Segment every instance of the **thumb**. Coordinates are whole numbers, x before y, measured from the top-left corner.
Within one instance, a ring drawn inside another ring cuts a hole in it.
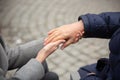
[[[73,40],[71,39],[70,39],[61,46],[62,51],[63,49],[71,44],[72,44]]]
[[[53,33],[56,29],[53,29],[49,31],[48,34],[49,35]]]

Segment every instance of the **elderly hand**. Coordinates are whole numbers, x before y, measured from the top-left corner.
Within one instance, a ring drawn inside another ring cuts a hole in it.
[[[39,62],[42,62],[51,54],[57,49],[58,49],[59,45],[65,42],[65,40],[57,40],[59,41],[48,43],[50,44],[47,44],[44,48],[40,50],[36,58]]]
[[[71,23],[73,24],[64,25],[58,28],[56,28],[48,32],[48,37],[45,39],[44,44],[45,45],[46,45],[51,42],[53,42],[59,40],[66,40],[66,42],[62,45],[61,49],[63,49],[69,45],[73,43],[74,43],[78,42],[81,37],[83,36],[84,30],[84,26],[82,20],[78,21],[80,22]]]

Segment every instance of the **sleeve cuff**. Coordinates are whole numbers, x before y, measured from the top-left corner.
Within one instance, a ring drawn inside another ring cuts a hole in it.
[[[45,73],[44,69],[41,63],[39,62],[35,59],[31,59],[28,63],[21,68],[16,72],[15,77],[21,80],[38,80],[42,79]]]
[[[84,25],[84,28],[85,32],[84,37],[87,37],[87,34],[90,34],[90,26],[87,15],[81,15],[80,17],[79,15],[78,21],[82,20]]]

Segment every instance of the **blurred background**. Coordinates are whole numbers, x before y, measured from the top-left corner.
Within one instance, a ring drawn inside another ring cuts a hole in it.
[[[4,38],[4,39],[10,47],[13,47],[17,45],[21,44],[37,39],[41,38],[45,38],[47,36],[47,32],[52,29],[56,27],[58,27],[62,25],[67,24],[74,22],[76,22],[78,18],[78,16],[90,13],[98,14],[104,12],[120,12],[120,0],[0,0],[0,26],[2,29],[2,34]],[[109,52],[108,45],[109,41],[110,40],[106,39],[86,38],[88,39],[82,39],[77,43],[70,46],[63,50],[63,51],[59,49],[47,59],[48,64],[51,71],[55,72],[59,75],[60,79],[61,80],[69,80],[70,74],[70,72],[74,71],[78,71],[79,67],[93,63],[95,63],[99,58],[103,57],[107,57],[109,56]],[[8,76],[11,76],[11,70],[8,74]]]

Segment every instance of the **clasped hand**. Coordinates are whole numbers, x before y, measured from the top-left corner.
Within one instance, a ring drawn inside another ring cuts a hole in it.
[[[78,42],[81,37],[83,36],[84,30],[83,22],[81,21],[73,23],[72,24],[64,25],[60,27],[53,29],[52,30],[48,32],[48,36],[46,39],[45,38],[44,45],[50,44],[48,43],[54,42],[60,40],[65,40],[66,42],[62,45],[61,49],[63,49],[71,44]]]
[[[42,62],[51,54],[57,49],[58,49],[59,45],[65,42],[65,40],[59,40],[55,42],[52,42],[48,44],[39,51],[37,56],[36,59],[40,62]]]
[[[61,47],[61,49],[63,49],[71,44],[78,42],[81,37],[83,36],[84,30],[83,22],[81,21],[77,22],[75,22],[75,23],[62,26],[54,29],[48,32],[48,36],[44,41],[44,43],[45,47],[39,51],[39,52],[36,58],[39,62],[43,62],[46,58],[56,50],[61,43],[63,44]]]

